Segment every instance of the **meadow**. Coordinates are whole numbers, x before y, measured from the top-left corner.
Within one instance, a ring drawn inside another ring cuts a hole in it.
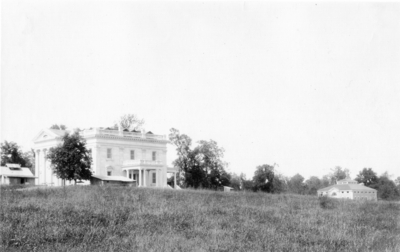
[[[247,192],[233,192],[227,193],[202,190],[170,190],[122,187],[72,186],[64,188],[37,189],[22,191],[1,189],[1,251],[319,251],[400,251],[400,204],[387,202],[357,202],[345,200],[321,200],[316,197],[284,194],[278,195]]]

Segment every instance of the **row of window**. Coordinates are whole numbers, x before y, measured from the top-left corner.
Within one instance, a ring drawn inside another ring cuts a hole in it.
[[[107,148],[107,158],[110,159],[112,158],[112,150],[111,148]],[[130,152],[130,159],[133,160],[135,159],[135,152],[136,151],[132,150]],[[157,160],[157,153],[158,152],[154,151],[152,153],[152,160],[155,161]]]
[[[355,191],[355,193],[375,193],[373,192],[367,192],[359,191]],[[344,191],[341,192],[344,193]],[[349,191],[346,192],[349,193]]]

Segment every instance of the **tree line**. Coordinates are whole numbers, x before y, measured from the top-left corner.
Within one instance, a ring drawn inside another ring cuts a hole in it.
[[[312,176],[306,180],[302,175],[298,173],[291,177],[284,176],[277,171],[278,164],[271,165],[265,164],[257,166],[252,179],[247,179],[245,174],[241,173],[240,175],[227,172],[227,163],[222,160],[224,152],[223,148],[218,147],[217,142],[212,140],[208,141],[201,140],[197,142],[197,146],[193,146],[192,140],[188,135],[179,133],[179,130],[172,128],[169,135],[170,142],[175,146],[178,157],[173,163],[175,167],[179,167],[179,174],[176,182],[183,187],[217,189],[223,186],[229,186],[237,190],[260,191],[270,193],[289,193],[307,195],[316,195],[319,189],[333,185],[338,181],[347,178],[350,173],[349,169],[343,168],[339,166],[332,168],[330,173],[325,175],[320,178],[316,176]],[[387,172],[379,176],[370,168],[365,168],[358,173],[355,179],[358,183],[362,183],[366,186],[377,189],[379,199],[395,200],[400,199],[400,177],[393,181]],[[168,182],[173,184],[173,177]]]
[[[200,140],[195,145],[189,135],[181,134],[178,129],[171,128],[169,136],[170,143],[176,147],[177,159],[173,161],[174,166],[179,168],[177,180],[178,185],[189,188],[219,189],[224,186],[229,186],[237,190],[260,191],[270,193],[290,193],[307,195],[317,195],[317,190],[335,184],[339,180],[346,178],[350,171],[339,166],[332,168],[330,173],[320,177],[312,176],[307,180],[299,173],[291,177],[284,176],[277,171],[278,164],[271,165],[265,164],[257,166],[252,178],[247,179],[245,174],[228,173],[227,169],[228,165],[223,159],[225,150],[219,146],[215,140]],[[79,135],[79,129],[71,133],[65,134],[60,145],[50,150],[47,156],[51,161],[57,177],[68,180],[90,179],[91,173],[90,169],[91,163],[90,154],[86,148],[85,140]],[[379,176],[372,168],[363,168],[354,180],[378,191],[378,197],[382,199],[395,200],[400,199],[400,177],[392,181],[387,172]],[[8,163],[19,163],[23,167],[28,167],[35,173],[35,151],[22,152],[17,143],[4,141],[1,145],[1,163],[2,167]],[[134,115],[125,115],[120,118],[119,125],[125,129],[136,129],[145,123],[143,119],[139,119]],[[50,129],[66,130],[66,126],[53,124]],[[173,178],[169,178],[168,184],[174,183]]]

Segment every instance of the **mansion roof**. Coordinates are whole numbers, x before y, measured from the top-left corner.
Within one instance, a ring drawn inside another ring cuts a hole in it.
[[[143,130],[142,132],[134,130],[131,131],[125,130],[122,131],[109,128],[90,128],[84,129],[79,131],[81,136],[85,138],[99,137],[102,138],[116,138],[128,140],[150,141],[155,142],[161,142],[165,143],[168,142],[165,135],[157,135],[150,131],[146,132]],[[54,139],[58,139],[64,136],[66,132],[71,132],[67,130],[49,129],[43,129],[33,140],[33,142],[40,142]]]
[[[48,130],[55,134],[62,137],[62,136],[66,135],[64,134],[70,131],[65,130],[51,129]]]

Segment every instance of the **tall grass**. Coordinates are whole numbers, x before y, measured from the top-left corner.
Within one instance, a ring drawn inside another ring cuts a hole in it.
[[[400,205],[396,203],[340,201],[335,202],[334,207],[323,208],[317,197],[293,195],[274,195],[262,193],[231,193],[204,191],[147,189],[139,188],[83,186],[72,186],[67,188],[41,189],[25,191],[9,190],[1,190],[1,251],[8,251],[400,251],[400,226],[399,221]]]

